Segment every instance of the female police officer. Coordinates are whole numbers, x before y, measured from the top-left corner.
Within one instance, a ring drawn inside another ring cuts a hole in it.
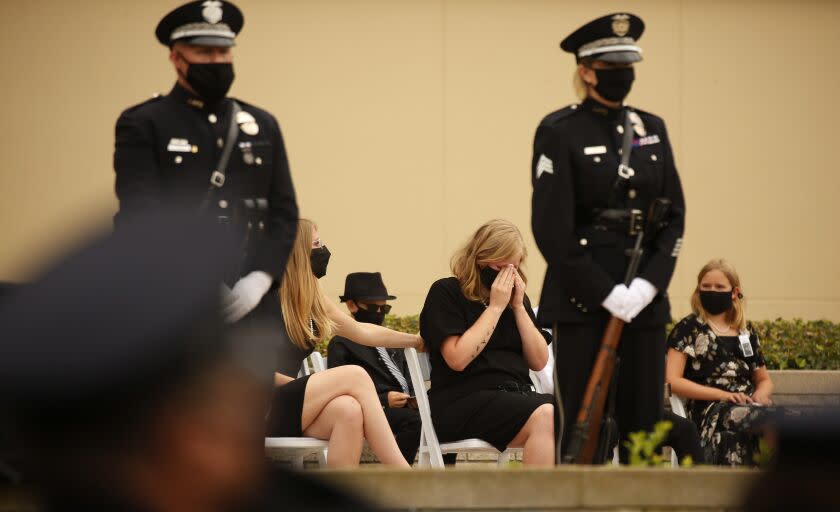
[[[634,63],[641,61],[641,51],[636,42],[645,28],[639,17],[620,12],[599,18],[576,30],[561,43],[561,49],[576,55],[575,85],[582,102],[551,113],[542,120],[536,132],[532,165],[532,230],[548,265],[539,308],[539,323],[554,326],[557,343],[557,378],[563,401],[564,449],[569,441],[570,426],[574,424],[609,314],[628,322],[619,349],[620,365],[617,375],[616,418],[622,439],[635,430],[649,431],[661,416],[664,378],[665,324],[671,320],[667,291],[681,244],[685,211],[682,191],[665,125],[660,117],[623,105],[634,79]],[[625,250],[632,246],[647,206],[656,198],[668,198],[672,203],[666,226],[647,238],[637,276],[628,287],[623,284],[628,261]],[[622,164],[622,145],[630,148],[629,159]]]

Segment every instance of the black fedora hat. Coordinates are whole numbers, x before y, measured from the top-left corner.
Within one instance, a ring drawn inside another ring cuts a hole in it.
[[[349,300],[395,300],[395,296],[389,295],[379,272],[358,272],[348,274],[346,278],[344,295],[339,297],[341,302]]]

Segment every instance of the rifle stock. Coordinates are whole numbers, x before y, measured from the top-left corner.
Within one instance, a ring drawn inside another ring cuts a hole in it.
[[[605,403],[609,390],[616,363],[616,353],[624,325],[623,321],[615,317],[611,317],[604,332],[601,343],[583,399],[582,406],[578,414],[565,462],[569,463],[588,464],[592,463],[597,448]]]

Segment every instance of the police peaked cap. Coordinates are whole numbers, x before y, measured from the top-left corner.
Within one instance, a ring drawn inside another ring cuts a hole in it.
[[[157,27],[155,33],[158,40],[163,45],[170,46],[176,42],[182,42],[193,45],[221,47],[231,47],[235,45],[235,37],[241,30],[245,20],[240,9],[230,2],[219,0],[198,0],[183,5],[175,9],[162,18]]]
[[[642,60],[641,49],[637,44],[645,29],[645,25],[641,18],[635,15],[627,13],[614,13],[596,19],[584,25],[575,31],[561,42],[560,46],[564,51],[575,54],[577,61],[587,58],[617,63],[632,63]]]

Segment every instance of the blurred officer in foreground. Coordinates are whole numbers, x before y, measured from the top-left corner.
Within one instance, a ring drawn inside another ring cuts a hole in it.
[[[298,212],[283,139],[277,120],[268,112],[241,101],[226,97],[234,78],[232,46],[244,22],[242,12],[232,3],[213,0],[197,0],[176,8],[160,21],[155,32],[159,42],[169,48],[169,56],[178,80],[168,95],[155,97],[123,112],[117,121],[114,160],[116,175],[115,189],[120,205],[115,221],[117,229],[131,215],[171,203],[193,209],[240,233],[237,243],[243,253],[225,272],[225,281],[234,288],[226,313],[226,321],[236,322],[256,306],[275,280],[280,280],[294,239]]]
[[[539,307],[539,322],[544,326],[553,325],[557,341],[557,378],[562,398],[566,447],[607,322],[611,314],[627,322],[619,350],[620,363],[617,376],[617,422],[622,439],[629,431],[650,431],[661,415],[664,377],[665,324],[671,320],[667,290],[682,242],[685,210],[682,190],[663,119],[623,103],[635,79],[634,64],[643,58],[637,42],[644,30],[643,20],[631,14],[619,13],[598,18],[575,31],[560,44],[562,49],[575,55],[577,66],[573,80],[581,102],[549,114],[541,121],[535,136],[531,169],[532,186],[532,230],[548,266]],[[650,204],[657,198],[669,199],[672,205],[664,228],[647,235],[638,275],[629,287],[623,284],[628,262],[626,250],[631,248]]]
[[[0,417],[16,451],[12,457],[26,484],[33,487],[47,510],[209,511],[296,510],[341,509],[357,507],[358,503],[296,474],[265,472],[263,436],[271,367],[262,368],[269,345],[225,330],[220,313],[218,280],[227,262],[236,256],[227,237],[219,236],[217,228],[167,214],[151,219],[131,218],[115,235],[92,242],[0,304]]]
[[[810,411],[800,417],[780,418],[776,424],[777,438],[774,456],[769,471],[764,471],[747,493],[743,502],[743,510],[750,512],[836,511],[840,510],[840,495],[837,491],[837,483],[840,476],[840,409],[834,408]]]

